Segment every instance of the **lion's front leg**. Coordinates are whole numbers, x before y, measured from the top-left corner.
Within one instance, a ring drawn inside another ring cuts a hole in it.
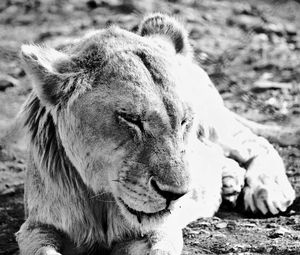
[[[232,206],[235,206],[238,198],[243,188],[245,183],[245,179],[246,171],[244,168],[240,167],[238,163],[234,160],[229,158],[224,158],[223,162],[222,171],[222,199],[229,202]]]
[[[237,199],[243,188],[244,187],[246,170],[239,165],[237,161],[230,158],[224,156],[224,152],[221,146],[215,143],[214,143],[207,139],[202,138],[201,141],[205,145],[206,153],[209,151],[213,153],[209,160],[214,159],[219,164],[214,168],[219,167],[221,171],[222,181],[222,200],[229,202],[232,206],[236,206]],[[199,156],[204,153],[199,152]],[[213,181],[216,183],[216,180]],[[216,171],[216,169],[213,170]]]
[[[223,148],[226,155],[244,164],[246,168],[244,195],[244,199],[245,209],[254,213],[268,214],[267,213],[275,214],[286,211],[295,198],[295,193],[286,175],[284,165],[282,160],[275,148],[265,139],[256,135],[236,120],[228,110],[226,117],[226,122],[216,126],[216,132],[218,135],[218,142]]]
[[[259,212],[265,214],[270,213],[274,215],[286,211],[289,206],[291,205],[295,198],[295,193],[285,173],[285,167],[283,162],[278,153],[268,141],[261,137],[257,137],[256,140],[248,142],[249,148],[253,147],[253,152],[254,154],[256,149],[259,153],[249,160],[246,176],[246,185],[244,189],[244,199],[245,209],[254,213]]]
[[[176,230],[168,231],[165,230],[161,231],[154,231],[146,235],[142,238],[138,240],[133,240],[119,243],[115,245],[111,254],[112,255],[120,255],[118,254],[127,255],[180,255],[183,247],[183,241],[181,228]]]
[[[62,238],[58,232],[54,228],[49,226],[36,223],[31,223],[28,219],[21,227],[19,231],[18,231],[16,235],[20,250],[20,255],[61,255],[60,251],[62,246]]]

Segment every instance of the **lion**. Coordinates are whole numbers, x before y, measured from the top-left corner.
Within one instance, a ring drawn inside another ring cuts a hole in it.
[[[256,135],[240,122],[235,114],[225,107],[221,98],[205,71],[196,64],[186,30],[175,18],[156,13],[145,17],[136,33],[113,26],[91,33],[62,50],[32,45],[22,45],[21,54],[27,73],[31,77],[33,89],[22,110],[21,115],[30,140],[28,166],[25,184],[25,207],[27,219],[16,235],[21,255],[97,254],[152,255],[158,254],[179,255],[183,247],[182,228],[190,222],[200,217],[211,217],[218,210],[222,198],[234,202],[239,194],[243,197],[245,210],[256,213],[275,215],[288,209],[296,196],[286,176],[283,162],[278,153],[266,139]]]

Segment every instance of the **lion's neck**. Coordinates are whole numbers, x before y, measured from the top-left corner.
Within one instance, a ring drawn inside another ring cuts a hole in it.
[[[83,245],[92,246],[98,243],[107,246],[114,242],[116,237],[129,236],[128,229],[120,215],[118,208],[112,196],[108,194],[100,195],[95,194],[85,185],[77,171],[68,158],[62,145],[56,126],[50,113],[40,103],[39,99],[32,93],[24,108],[25,125],[28,130],[31,146],[31,153],[34,159],[34,165],[36,166],[35,175],[39,175],[43,188],[36,191],[41,196],[41,200],[50,197],[43,205],[36,205],[36,209],[42,216],[47,212],[47,221],[54,225],[59,229],[63,229],[71,238],[76,244]],[[28,169],[29,172],[34,170]]]

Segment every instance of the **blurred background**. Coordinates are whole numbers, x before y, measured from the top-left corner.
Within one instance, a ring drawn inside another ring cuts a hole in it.
[[[173,15],[185,23],[195,54],[195,59],[208,73],[224,99],[226,106],[245,117],[258,122],[280,126],[284,129],[300,128],[300,0],[290,0],[255,0],[249,1],[235,0],[104,0],[0,0],[0,137],[15,115],[31,90],[29,81],[20,63],[19,56],[20,46],[25,43],[47,44],[54,47],[58,47],[84,35],[87,31],[104,28],[112,24],[116,24],[129,30],[135,31],[142,17],[150,12],[157,11]],[[274,218],[251,218],[238,212],[224,210],[211,219],[201,219],[191,224],[184,230],[185,244],[183,254],[240,254],[246,252],[253,254],[300,254],[300,154],[299,133],[291,134],[290,139],[274,139],[274,143],[284,160],[289,178],[299,196],[288,214]],[[9,149],[0,146],[0,254],[19,254],[13,233],[18,230],[24,219],[23,208],[23,184],[26,156],[26,142],[20,141]]]

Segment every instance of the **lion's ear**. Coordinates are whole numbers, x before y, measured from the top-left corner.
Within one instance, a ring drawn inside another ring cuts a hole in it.
[[[146,16],[140,25],[138,31],[138,33],[142,36],[161,35],[171,40],[174,45],[176,52],[182,54],[187,55],[191,54],[191,47],[189,43],[187,32],[179,22],[175,18],[165,15],[159,13],[155,13],[148,16]]]
[[[23,45],[21,48],[21,55],[25,68],[33,83],[33,89],[37,94],[42,103],[46,105],[54,105],[58,103],[59,98],[62,94],[61,83],[68,77],[69,67],[71,63],[70,57],[63,53],[51,48],[45,48],[33,45]]]

